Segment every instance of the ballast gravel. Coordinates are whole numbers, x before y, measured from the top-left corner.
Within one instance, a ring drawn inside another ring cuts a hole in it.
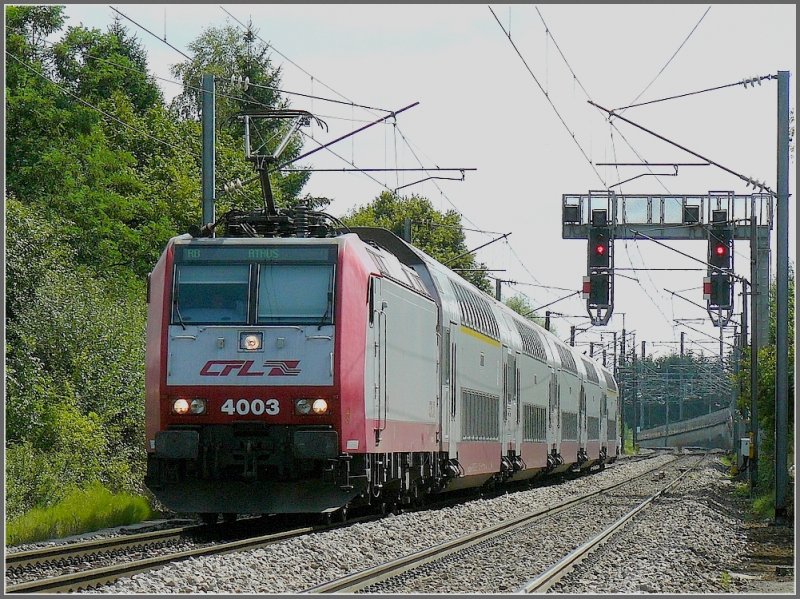
[[[189,559],[150,572],[139,574],[89,592],[122,594],[127,593],[296,593],[331,580],[366,569],[445,542],[504,521],[630,478],[672,460],[672,456],[664,455],[640,462],[623,460],[602,472],[551,486],[541,487],[436,510],[403,513],[372,522],[355,524],[345,528],[316,533],[252,550],[223,555]],[[446,587],[429,592],[448,592]],[[570,536],[571,530],[565,529],[562,536]]]
[[[737,592],[737,582],[727,572],[740,564],[748,541],[738,519],[728,514],[725,505],[716,498],[732,492],[733,483],[715,468],[708,467],[691,473],[674,489],[642,512],[608,543],[600,548],[550,590],[557,593],[714,593]]]

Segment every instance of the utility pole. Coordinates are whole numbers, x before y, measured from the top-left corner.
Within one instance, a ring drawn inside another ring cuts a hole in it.
[[[570,328],[570,346],[574,347],[575,343],[575,330],[576,328],[574,324]]]
[[[402,237],[403,240],[411,244],[412,239],[411,234],[411,218],[405,218],[403,222]],[[499,294],[498,297],[499,300]]]
[[[590,357],[594,358],[594,342],[590,342]]]
[[[789,169],[789,71],[778,71],[777,107],[778,111],[777,152],[777,207],[776,211],[777,233],[776,282],[777,282],[776,349],[775,422],[775,523],[786,524],[786,498],[788,483],[787,456],[788,413],[788,295],[789,273],[788,269]]]
[[[201,227],[215,221],[215,92],[214,75],[205,72],[202,76],[202,144],[203,153],[202,160],[202,189],[203,203]],[[210,236],[214,236],[213,229]]]
[[[633,393],[632,402],[634,415],[633,440],[634,449],[636,447],[638,436],[638,431],[643,419],[643,414],[640,414],[641,404],[638,397],[638,381],[636,360],[635,345],[633,347],[631,368],[633,380]]]
[[[496,279],[495,280],[495,297],[498,301],[502,301],[501,298],[501,291],[502,281],[498,278]]]
[[[750,250],[751,257],[750,314],[750,326],[751,330],[750,339],[750,429],[749,436],[750,440],[749,461],[750,487],[751,495],[757,485],[758,477],[758,452],[759,434],[758,407],[758,350],[761,344],[765,342],[760,333],[758,308],[758,295],[767,291],[762,292],[759,277],[759,265],[760,255],[758,250],[757,225],[755,214],[755,198],[751,198],[751,227]]]
[[[545,313],[545,329],[550,332],[550,319],[551,311],[547,310]]]
[[[681,330],[680,335],[680,356],[684,358],[684,340],[685,332]]]
[[[618,385],[619,385],[623,376],[622,370],[625,362],[625,329],[623,324],[622,335],[621,334],[618,376]],[[620,392],[620,402],[622,406],[622,420],[623,424],[622,428],[623,438],[623,449],[624,447],[624,443],[625,435],[624,437],[625,407],[625,401],[627,393],[628,386],[626,380],[624,387],[619,386]]]

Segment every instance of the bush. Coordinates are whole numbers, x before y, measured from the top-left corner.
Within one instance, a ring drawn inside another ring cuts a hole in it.
[[[84,490],[72,490],[61,501],[48,508],[37,508],[9,521],[6,534],[6,543],[10,545],[40,541],[93,531],[108,527],[124,525],[142,521],[151,517],[151,508],[144,498],[125,493],[115,495],[97,482],[91,484]]]

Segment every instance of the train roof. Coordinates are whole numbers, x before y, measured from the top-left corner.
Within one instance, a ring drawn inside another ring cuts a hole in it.
[[[576,375],[589,380],[612,392],[617,392],[617,385],[610,371],[594,360],[578,352],[536,323],[522,316],[498,300],[482,291],[424,252],[405,241],[387,229],[374,227],[350,227],[351,232],[357,235],[366,243],[377,245],[396,257],[401,262],[414,269],[428,286],[430,294],[438,299],[443,308],[451,318],[457,317],[461,320],[473,320],[466,325],[476,330],[544,362],[556,365]],[[493,313],[492,317],[484,318],[486,305]],[[442,285],[442,279],[447,280],[449,285]],[[491,322],[493,316],[496,326]]]

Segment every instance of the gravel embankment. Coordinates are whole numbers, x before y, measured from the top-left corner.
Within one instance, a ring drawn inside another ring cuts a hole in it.
[[[364,592],[377,593],[481,593],[514,592],[528,581],[536,577],[577,547],[601,532],[608,526],[636,506],[640,501],[656,492],[680,473],[674,465],[664,466],[665,479],[645,477],[606,494],[599,495],[589,502],[536,522],[529,526],[498,537],[431,563],[422,568],[409,571],[398,577],[367,588]],[[692,462],[682,460],[681,465],[686,466]]]
[[[262,548],[233,554],[185,560],[157,570],[123,579],[95,591],[102,593],[285,593],[298,592],[330,580],[374,566],[518,516],[628,478],[671,460],[672,456],[658,456],[651,460],[635,463],[621,462],[603,472],[557,485],[518,492],[487,500],[479,500],[444,509],[409,513],[289,540]]]
[[[684,593],[689,594],[735,592],[737,584],[726,572],[740,563],[747,541],[738,519],[727,513],[727,508],[715,498],[732,492],[732,483],[721,473],[712,467],[713,459],[708,459],[709,467],[690,474],[670,493],[643,511],[620,532],[550,590],[559,593]]]

